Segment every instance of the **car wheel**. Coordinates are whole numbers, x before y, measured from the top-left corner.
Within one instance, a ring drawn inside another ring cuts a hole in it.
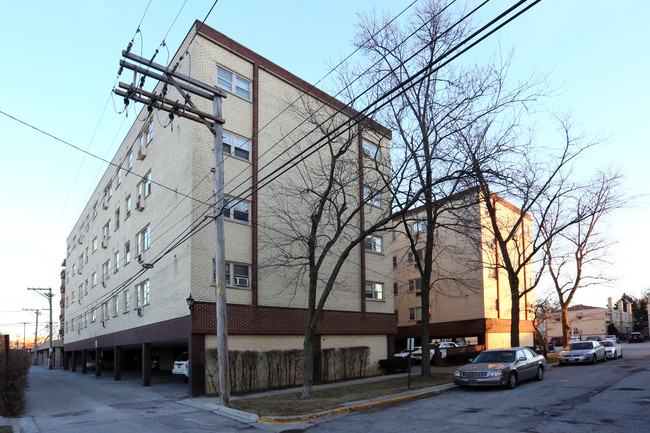
[[[542,381],[544,376],[544,367],[540,365],[537,370],[537,373],[535,379],[538,381]]]
[[[623,356],[623,351],[621,350],[620,358],[624,357]]]
[[[607,353],[605,353],[603,357],[603,362],[606,362],[607,360]]]
[[[597,359],[597,355],[595,352],[592,359],[592,364],[595,365],[596,365],[598,361]]]
[[[507,388],[512,389],[516,388],[517,384],[517,375],[514,373],[510,373],[509,377],[508,375]]]

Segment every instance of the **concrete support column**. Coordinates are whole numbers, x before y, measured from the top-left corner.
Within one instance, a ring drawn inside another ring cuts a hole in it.
[[[142,386],[151,386],[151,353],[150,355],[151,349],[151,343],[142,343]]]
[[[204,363],[205,345],[205,339],[204,335],[196,334],[191,334],[188,344],[189,354],[189,395],[195,397],[205,395],[205,367]]]
[[[81,370],[82,374],[86,374],[87,372],[87,350],[85,349],[83,349],[81,353]]]
[[[70,356],[70,352],[66,351],[65,350],[63,357],[63,365],[64,371],[69,369]]]
[[[114,358],[113,362],[114,368],[114,380],[119,381],[117,380],[121,380],[121,366],[122,350],[121,346],[114,346]]]
[[[101,376],[102,370],[102,349],[97,347],[96,349],[95,347],[95,376],[97,377]]]
[[[78,360],[78,351],[74,350],[76,351],[72,351],[72,361],[71,370],[72,372],[76,372]]]

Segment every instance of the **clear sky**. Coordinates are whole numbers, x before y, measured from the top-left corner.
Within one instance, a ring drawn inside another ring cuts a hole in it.
[[[134,118],[132,110],[128,118],[115,112],[122,107],[119,97],[110,97],[122,51],[134,35],[142,16],[141,33],[135,36],[133,52],[149,58],[164,38],[172,56],[195,19],[203,20],[214,1],[188,0],[174,23],[184,1],[153,0],[146,11],[149,0],[64,0],[56,2],[0,0],[0,78],[0,110],[103,158],[110,160]],[[650,120],[648,71],[649,65],[650,26],[646,23],[650,10],[647,0],[610,1],[604,0],[545,0],[468,54],[466,61],[494,51],[514,49],[516,58],[511,77],[527,76],[532,72],[548,73],[562,92],[547,103],[552,111],[571,113],[578,127],[587,134],[608,138],[603,145],[589,154],[580,164],[584,173],[611,166],[624,172],[627,193],[643,196],[648,190],[649,137],[644,128]],[[27,337],[34,336],[33,316],[22,308],[47,308],[46,300],[26,288],[31,287],[52,287],[54,294],[54,321],[58,320],[59,278],[68,235],[107,165],[0,114],[2,209],[0,216],[0,259],[3,281],[0,287],[0,332],[23,335],[23,322],[27,322]],[[328,66],[353,50],[351,43],[358,12],[374,9],[397,14],[412,1],[362,0],[303,1],[219,0],[206,23],[313,84],[328,72]],[[619,242],[611,251],[609,271],[616,283],[579,293],[575,302],[604,307],[609,295],[617,299],[624,292],[638,296],[650,283],[644,271],[648,256],[650,209],[648,197],[640,197],[635,206],[615,214],[608,222],[611,237]],[[490,17],[515,1],[492,0],[482,18]],[[156,60],[166,62],[168,49],[162,48]]]

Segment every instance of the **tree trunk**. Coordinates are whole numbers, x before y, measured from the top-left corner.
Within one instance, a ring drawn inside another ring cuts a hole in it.
[[[301,396],[301,399],[307,399],[312,397],[313,385],[313,367],[314,363],[313,342],[314,334],[313,329],[309,329],[305,334],[303,349],[303,388]]]
[[[520,308],[519,285],[519,279],[517,275],[509,275],[509,282],[511,294],[511,347],[520,347],[519,324]]]
[[[569,340],[570,335],[569,331],[570,329],[570,325],[568,319],[568,305],[561,305],[561,320],[562,328],[563,342],[566,347],[569,343],[570,339]]]

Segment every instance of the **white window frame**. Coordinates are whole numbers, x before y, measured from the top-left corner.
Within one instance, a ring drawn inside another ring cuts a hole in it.
[[[239,199],[229,196],[224,196],[224,218],[233,221],[241,222],[246,223],[250,223],[250,203],[247,201]],[[246,219],[236,218],[235,216],[235,212],[244,213],[246,214]],[[245,211],[243,210],[245,207]]]
[[[371,300],[384,301],[384,296],[383,283],[376,282],[366,281],[365,286],[365,297],[367,300]]]
[[[244,138],[232,133],[224,131],[222,136],[223,140],[223,150],[225,154],[228,154],[244,160],[249,161],[250,159],[250,140]]]
[[[383,249],[382,246],[383,242],[383,238],[380,236],[370,235],[365,238],[364,243],[364,247],[366,252],[381,254]]]
[[[363,154],[368,157],[374,160],[375,161],[379,161],[380,155],[379,150],[379,146],[365,139],[362,139],[362,146]]]
[[[368,204],[376,207],[381,208],[381,192],[367,186],[364,186],[364,201]]]
[[[236,74],[235,73],[220,66],[217,66],[217,86],[248,101],[252,101],[252,83],[251,81]]]

